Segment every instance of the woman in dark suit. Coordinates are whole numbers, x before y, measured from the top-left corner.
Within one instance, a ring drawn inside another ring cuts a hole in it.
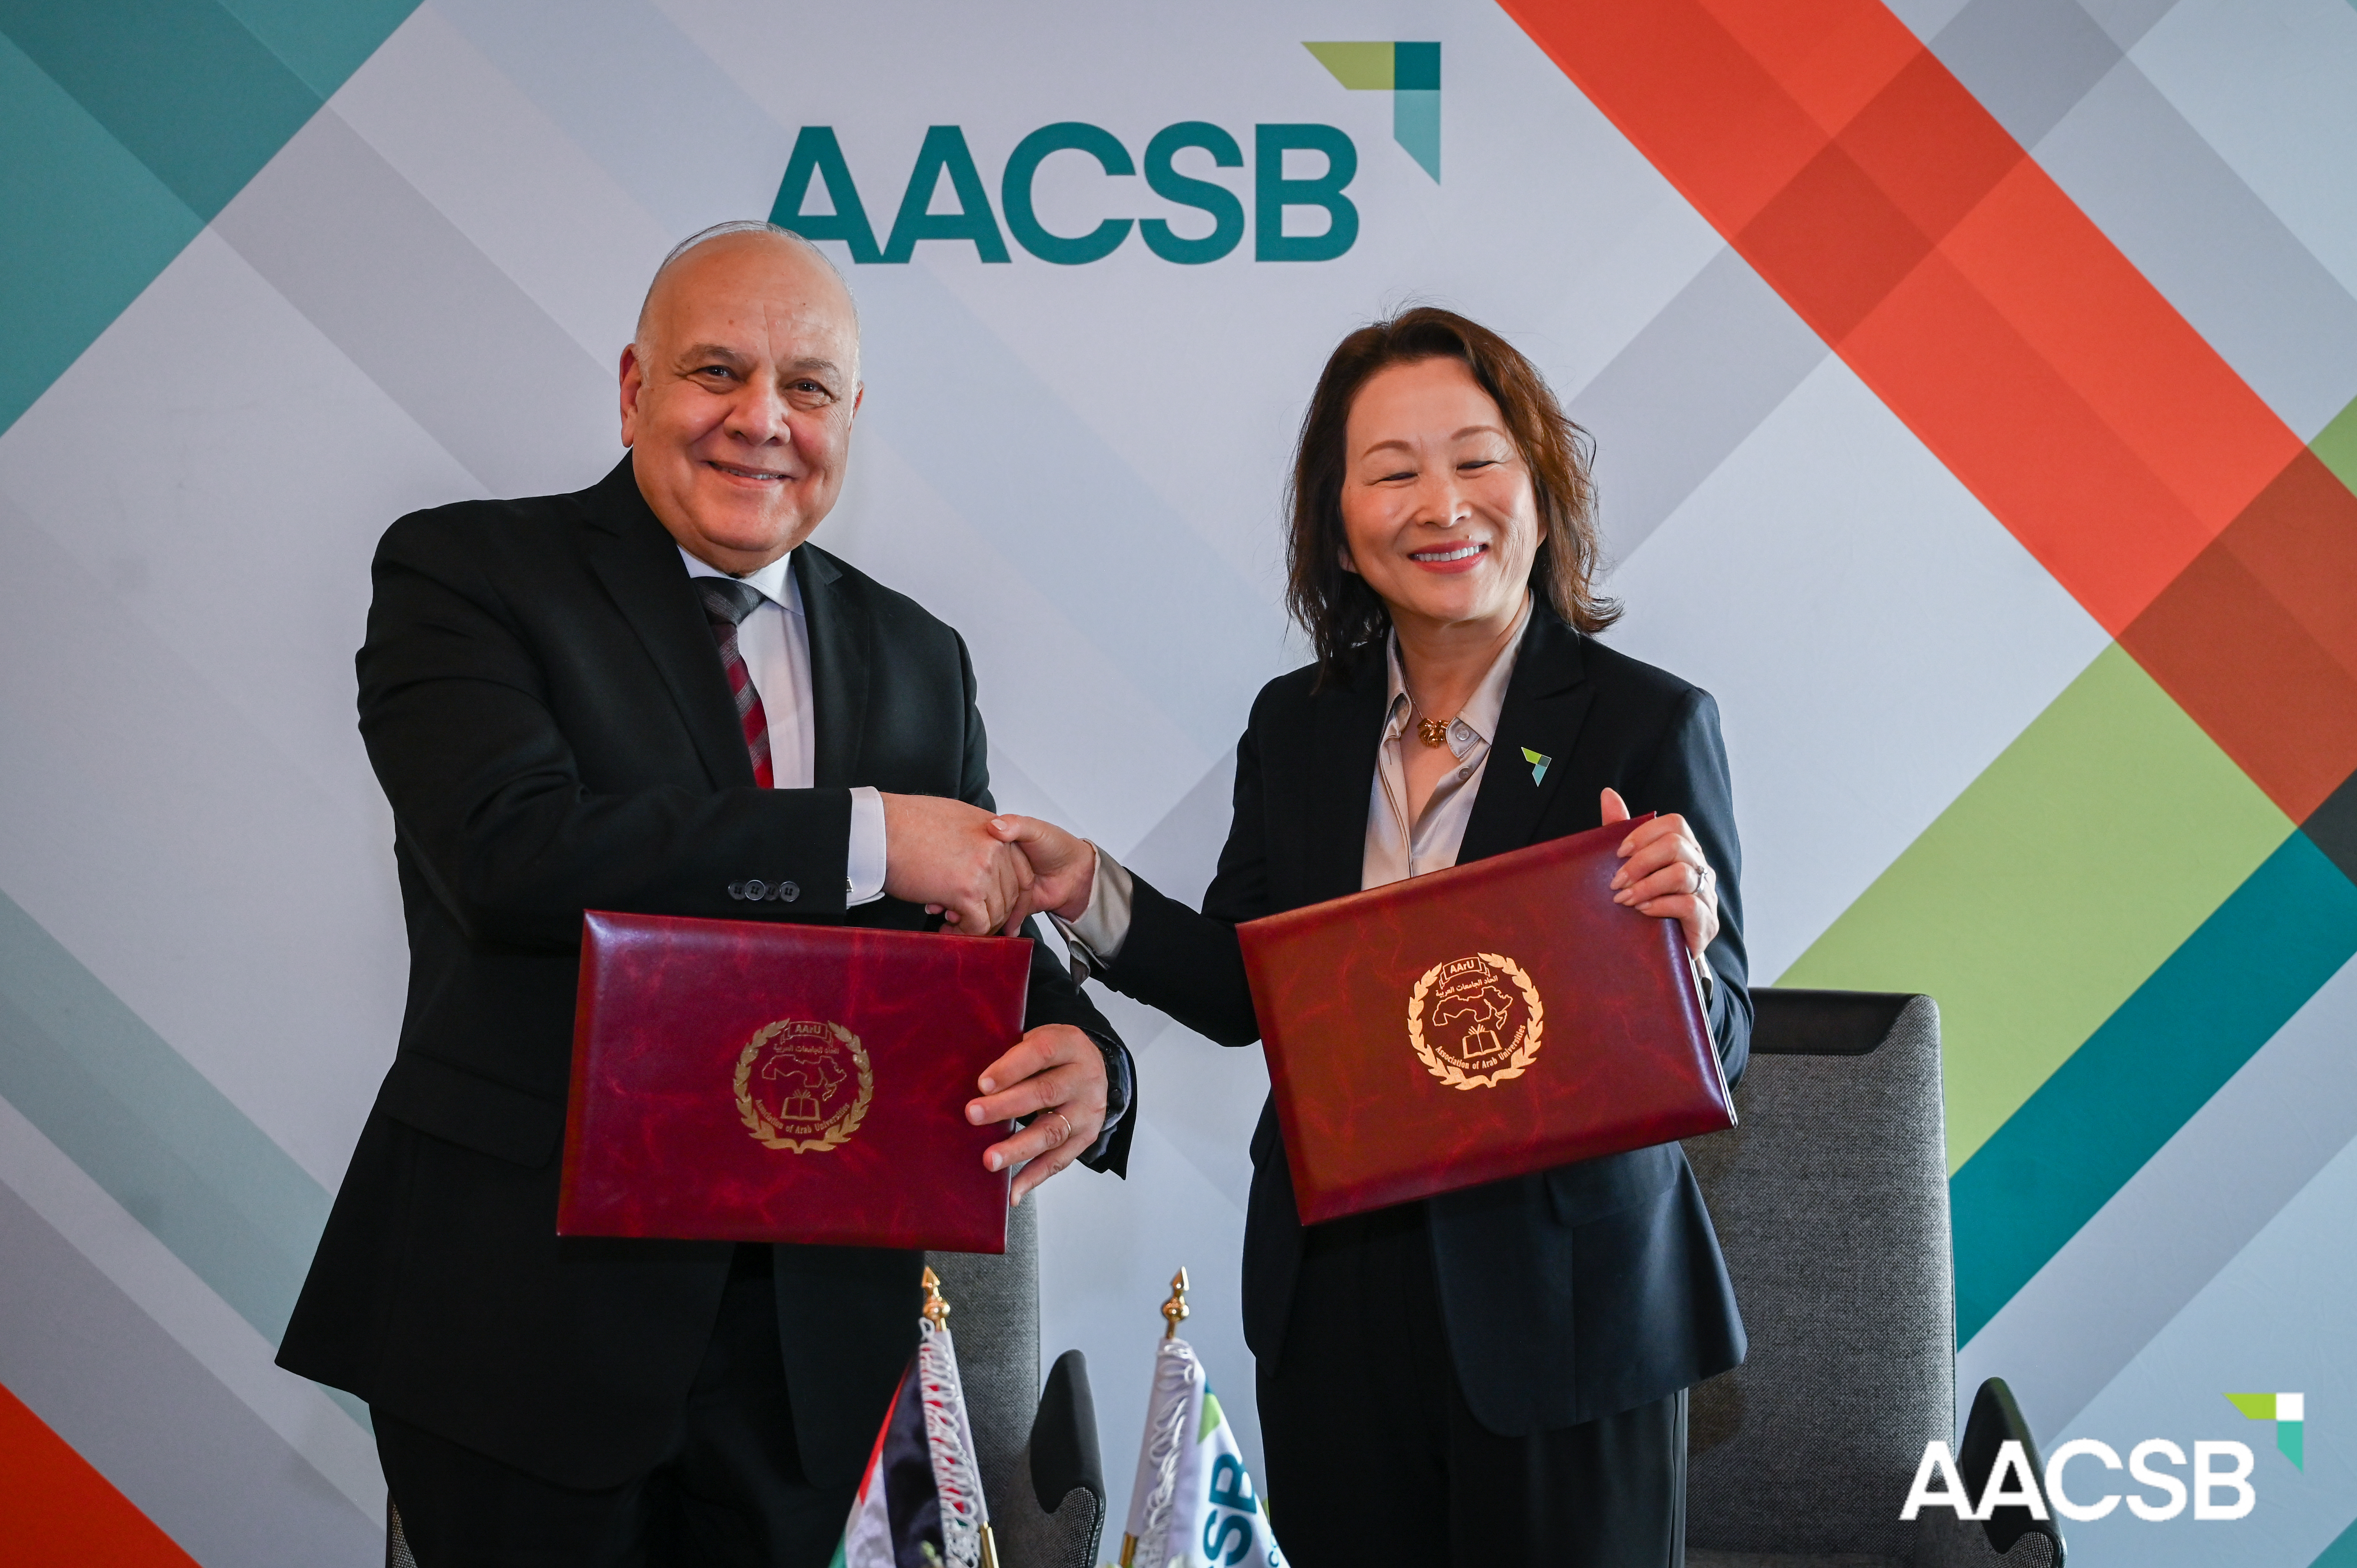
[[[1290,607],[1315,640],[1318,660],[1265,687],[1238,747],[1233,823],[1200,913],[1167,897],[1083,841],[1031,819],[1001,819],[1040,875],[1031,901],[1055,913],[1102,981],[1225,1045],[1260,1035],[1234,929],[1239,922],[1628,818],[1627,801],[1659,813],[1627,837],[1616,897],[1633,913],[1681,923],[1727,1078],[1745,1066],[1750,1018],[1736,881],[1739,859],[1716,705],[1708,693],[1594,640],[1616,612],[1590,586],[1598,554],[1584,434],[1567,419],[1534,366],[1491,331],[1429,307],[1351,333],[1327,364],[1302,429],[1291,495]],[[1254,1133],[1244,1273],[1246,1337],[1255,1354],[1273,1519],[1295,1568],[1390,1563],[1674,1565],[1682,1561],[1686,1388],[1740,1361],[1745,1337],[1704,1200],[1678,1144],[1663,1144],[1307,1228],[1299,1222],[1272,1101]]]

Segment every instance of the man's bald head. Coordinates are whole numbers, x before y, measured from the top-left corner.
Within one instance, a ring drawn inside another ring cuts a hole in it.
[[[622,428],[640,491],[682,547],[721,570],[740,574],[758,569],[802,542],[831,510],[844,478],[852,419],[860,400],[858,325],[849,290],[830,261],[807,241],[770,224],[724,224],[692,237],[666,257],[648,289],[633,344],[621,356]]]
[[[783,245],[832,277],[841,290],[856,335],[858,322],[856,306],[838,268],[821,248],[803,236],[772,222],[745,220],[716,224],[683,240],[662,258],[650,282],[634,330],[634,342],[644,343],[659,291],[665,287],[667,277],[683,259],[716,243],[759,244],[765,242]]]

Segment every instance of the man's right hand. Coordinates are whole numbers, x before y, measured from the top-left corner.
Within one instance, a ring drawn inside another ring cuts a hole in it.
[[[1019,851],[993,835],[989,812],[950,798],[884,793],[887,863],[884,889],[888,895],[939,910],[961,932],[987,935],[1003,926],[1034,880],[1029,864]]]

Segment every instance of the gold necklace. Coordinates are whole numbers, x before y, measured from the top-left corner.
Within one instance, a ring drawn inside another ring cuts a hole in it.
[[[1428,747],[1439,747],[1445,745],[1448,739],[1451,721],[1419,716],[1417,722],[1417,733],[1422,743]]]

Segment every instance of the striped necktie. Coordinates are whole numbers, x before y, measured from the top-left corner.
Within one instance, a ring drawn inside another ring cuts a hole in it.
[[[774,785],[768,722],[762,703],[739,649],[737,632],[739,623],[764,602],[764,596],[751,585],[733,579],[700,577],[694,579],[729,684],[758,786],[767,789]]]

